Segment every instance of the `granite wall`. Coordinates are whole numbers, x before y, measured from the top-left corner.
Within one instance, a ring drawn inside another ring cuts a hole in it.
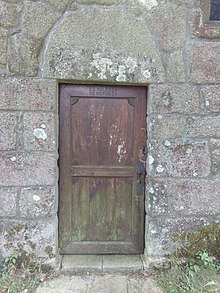
[[[0,0],[0,193],[0,254],[3,258],[15,250],[21,249],[40,257],[53,258],[58,255],[58,220],[57,216],[58,202],[58,84],[63,82],[78,83],[141,85],[148,87],[148,119],[147,124],[148,142],[146,201],[146,255],[151,258],[162,257],[173,250],[172,235],[179,231],[193,229],[197,226],[218,221],[220,212],[220,42],[220,23],[208,21],[209,6],[197,0],[44,0]]]

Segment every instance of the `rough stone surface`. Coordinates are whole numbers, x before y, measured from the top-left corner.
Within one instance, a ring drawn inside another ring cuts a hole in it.
[[[110,273],[113,272],[119,272],[123,273],[127,272],[128,273],[135,272],[139,272],[139,273],[143,272],[143,264],[140,256],[134,255],[136,256],[128,255],[106,255],[104,256],[103,257],[103,271],[106,272]]]
[[[126,279],[122,276],[113,276],[111,277],[107,275],[105,276],[96,278],[93,283],[93,292],[103,292],[110,293],[114,292],[116,293],[120,293],[124,291],[126,287]],[[106,286],[106,284],[111,284],[111,286]],[[103,280],[104,279],[106,280]]]
[[[56,229],[57,227],[56,222],[52,219],[48,218],[43,221],[39,219],[37,222],[10,220],[2,220],[0,223],[0,228],[1,232],[0,237],[0,253],[8,257],[13,251],[18,250],[22,250],[35,255],[39,257],[53,257],[54,255],[56,244]]]
[[[9,57],[9,68],[10,72],[14,75],[23,76],[35,76],[37,75],[38,67],[38,57],[41,47],[42,43],[41,40],[38,40],[27,36],[27,35],[20,33],[16,33],[9,38],[9,51],[8,55]]]
[[[208,21],[209,8],[206,1],[196,0],[51,0],[44,1],[28,0],[0,0],[0,199],[2,203],[0,228],[0,258],[7,256],[15,249],[21,248],[41,256],[53,257],[53,253],[60,253],[56,246],[57,220],[55,216],[59,199],[57,198],[58,182],[57,151],[58,147],[59,83],[129,85],[148,86],[147,107],[147,138],[148,150],[146,189],[146,252],[154,255],[160,257],[174,248],[171,237],[173,232],[203,224],[201,217],[206,217],[211,221],[219,218],[220,146],[220,44],[219,40],[220,28],[217,22]],[[128,292],[148,292],[148,286],[142,290],[134,279],[131,283],[123,280]],[[98,289],[93,287],[93,280],[88,280],[85,287],[87,291]],[[105,288],[110,288],[111,278],[104,278]],[[48,292],[50,288],[46,286],[43,292]],[[45,254],[46,242],[49,245]]]
[[[147,195],[147,199],[146,204],[147,204],[146,208],[152,216],[163,215],[168,213],[169,203],[169,195],[167,187],[167,184],[165,180],[162,180],[152,179],[148,185],[147,187],[148,187],[146,191]]]
[[[4,112],[0,113],[0,123],[1,127],[0,132],[0,150],[13,150],[16,148],[17,142],[17,137],[18,119],[19,115],[17,113],[9,112]]]
[[[220,86],[218,85],[209,85],[211,86],[206,86],[202,87],[201,92],[202,95],[204,99],[205,105],[206,110],[209,112],[220,112]]]
[[[155,139],[168,139],[181,137],[184,135],[185,131],[185,118],[181,115],[170,115],[164,114],[162,115],[151,115],[150,124],[149,129],[150,127],[149,136],[150,136]]]
[[[55,119],[53,114],[49,113],[35,113],[31,112],[29,113],[25,113],[24,116],[24,148],[27,150],[40,150],[51,151],[55,150],[56,145],[55,136],[55,132],[54,128],[55,124]]]
[[[155,281],[151,278],[147,277],[143,275],[130,274],[125,276],[113,274],[94,275],[68,276],[60,274],[58,277],[43,283],[36,289],[36,293],[74,293],[78,292],[87,293],[100,293],[104,292],[129,293],[163,293],[156,285]]]
[[[4,186],[11,185],[19,186],[28,185],[48,185],[53,184],[56,179],[55,171],[56,163],[54,155],[49,153],[35,153],[37,154],[29,153],[17,153],[5,153],[0,155],[0,185]]]
[[[210,145],[212,154],[220,156],[220,139],[211,138],[210,141]]]
[[[78,0],[79,3],[86,4],[90,4],[105,5],[111,5],[115,4],[119,2],[119,0]]]
[[[181,180],[179,181],[168,182],[168,188],[171,188],[173,196],[173,202],[172,200],[173,209],[179,214],[189,215],[190,214],[199,215],[218,214],[220,210],[220,198],[219,194],[220,186],[220,181],[202,180]]]
[[[0,108],[7,110],[34,110],[32,111],[40,110],[45,111],[43,110],[48,110],[48,111],[56,109],[56,81],[50,80],[44,79],[46,80],[40,79],[31,79],[10,78],[8,79],[4,79],[0,80]]]
[[[150,107],[149,112],[160,113],[198,113],[200,110],[200,105],[198,89],[194,86],[182,85],[151,85],[149,89],[149,105]]]
[[[41,2],[27,2],[24,7],[23,18],[23,29],[25,33],[32,37],[37,39],[44,38],[57,19],[60,17],[60,13],[54,11],[50,6],[45,3]]]
[[[102,256],[100,255],[65,255],[63,258],[62,263],[62,267],[61,269],[63,273],[81,273],[98,272],[102,272]]]
[[[199,117],[191,117],[187,119],[187,135],[190,137],[220,137],[220,116],[201,116]]]
[[[0,217],[12,217],[16,215],[16,207],[17,189],[15,188],[11,187],[1,188],[0,186],[0,198],[1,206],[0,213]]]
[[[0,28],[0,72],[4,70],[5,70],[6,66],[7,54],[7,30],[6,30],[2,28]]]
[[[186,33],[186,11],[184,7],[159,6],[158,8],[154,9],[150,12],[149,19],[149,24],[153,30],[155,35],[159,42],[161,48],[166,51],[171,51],[182,47],[184,44]]]
[[[183,59],[183,55],[181,51],[176,51],[170,55],[169,60],[167,71],[168,79],[171,82],[177,83],[180,82],[184,82],[185,80],[185,72]]]
[[[85,9],[76,13],[71,13],[67,15],[53,33],[51,33],[50,38],[47,44],[43,62],[42,73],[44,77],[81,79],[125,82],[133,82],[137,81],[142,82],[158,82],[164,80],[164,71],[158,51],[150,35],[145,22],[141,20],[135,20],[125,13],[110,11],[101,11]],[[138,37],[137,30],[142,37]]]
[[[188,54],[188,58],[189,77],[191,82],[196,83],[215,83],[220,82],[220,65],[219,61],[220,47],[219,43],[213,42],[194,42],[187,48]]]
[[[191,8],[196,7],[196,4],[198,4],[198,0],[161,0],[161,3],[163,3],[167,4],[172,3],[177,5],[181,5],[185,6],[186,4],[186,6]]]
[[[55,208],[56,196],[55,189],[52,187],[29,187],[25,188],[22,188],[20,194],[19,205],[20,213],[21,217],[28,218],[33,218],[53,215],[56,211]]]
[[[167,141],[163,142],[159,141],[152,141],[149,146],[150,152],[151,157],[152,155],[153,161],[149,167],[151,171],[151,175],[157,176],[188,177],[206,177],[210,175],[211,167],[211,160],[209,152],[207,142],[198,142],[188,143],[180,140],[176,141]]]
[[[153,218],[149,221],[148,236],[151,240],[148,244],[148,252],[149,256],[163,256],[169,254],[177,247],[178,247],[178,243],[171,241],[172,237],[183,231],[193,231],[197,227],[201,225],[208,224],[207,218],[200,218],[192,217],[190,218],[178,218],[174,219],[170,218]]]
[[[73,1],[69,0],[48,0],[49,3],[54,7],[59,10],[63,12],[64,11],[66,10],[68,3],[75,2],[74,0]]]
[[[7,27],[13,27],[18,25],[19,23],[20,18],[21,6],[8,3],[1,1],[0,2],[0,26]]]

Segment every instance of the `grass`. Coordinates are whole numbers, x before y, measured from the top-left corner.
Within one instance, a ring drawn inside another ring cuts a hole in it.
[[[220,292],[220,277],[218,269],[216,267],[208,265],[206,266],[194,263],[195,264],[187,263],[183,263],[178,259],[173,258],[171,261],[171,266],[169,270],[162,270],[156,273],[156,277],[158,285],[162,288],[164,293],[184,293],[188,292],[191,293],[195,293]]]
[[[33,293],[38,284],[46,279],[52,275],[52,271],[50,268],[34,258],[21,253],[22,254],[13,254],[8,258],[4,261],[2,271],[0,277],[0,293],[18,293],[23,292],[27,293],[31,292]]]
[[[184,232],[178,235],[175,239],[184,244],[170,256],[170,269],[166,270],[157,270],[156,275],[157,283],[162,289],[164,293],[209,293],[220,292],[220,224],[213,224],[211,225],[199,227],[195,232]]]

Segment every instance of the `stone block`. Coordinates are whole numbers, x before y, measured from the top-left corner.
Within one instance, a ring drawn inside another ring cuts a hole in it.
[[[164,114],[160,115],[161,114],[157,115],[151,115],[150,117],[149,136],[155,139],[167,139],[178,138],[183,136],[185,132],[185,125],[186,123],[185,118],[183,115],[179,115],[171,114],[173,115],[168,114]]]
[[[50,258],[54,257],[56,246],[56,238],[57,222],[55,218],[47,218],[43,220],[39,220],[36,222],[32,221],[10,220],[6,219],[0,221],[0,232],[1,230],[0,239],[0,253],[3,257],[7,257],[16,251],[24,251],[37,257]]]
[[[56,179],[56,159],[54,155],[50,153],[17,153],[8,152],[0,155],[0,185],[5,186],[12,185],[16,186],[29,185],[52,185]]]
[[[178,243],[174,243],[173,237],[184,231],[192,231],[196,229],[200,225],[208,224],[208,219],[201,217],[193,217],[191,218],[178,218],[174,219],[168,218],[154,218],[149,221],[148,233],[147,238],[148,239],[147,244],[147,252],[149,256],[163,256],[171,253],[178,247]]]
[[[69,12],[55,30],[51,33],[47,43],[42,66],[42,76],[50,78],[56,78],[82,80],[103,81],[108,80],[108,82],[141,82],[139,83],[153,82],[157,83],[164,80],[164,70],[160,54],[153,41],[150,33],[147,28],[145,20],[139,19],[135,19],[129,14],[123,11],[105,10],[100,10],[92,9],[88,7],[78,11],[77,13]]]
[[[127,6],[130,10],[133,13],[138,16],[142,14],[144,14],[152,9],[153,9],[159,5],[158,0],[139,0],[135,1],[131,0],[127,0],[126,2]]]
[[[0,28],[0,71],[4,71],[5,70],[7,61],[6,60],[7,54],[6,56],[7,52],[7,30],[6,30],[2,28]]]
[[[110,293],[114,292],[115,293],[119,293],[126,292],[127,290],[127,284],[126,279],[124,276],[110,275],[106,275],[102,276],[97,276],[94,281],[92,285],[91,292],[101,292]]]
[[[188,215],[192,214],[195,215],[210,215],[219,214],[220,208],[220,198],[219,194],[220,186],[220,181],[204,180],[181,180],[175,181],[170,180],[167,184],[169,189],[171,189],[173,210],[179,214]]]
[[[20,116],[16,113],[10,112],[3,112],[1,113],[0,114],[0,123],[1,127],[0,132],[0,150],[14,150],[16,149],[17,141],[18,118]]]
[[[37,113],[32,112],[28,113],[24,113],[24,119],[23,117],[24,125],[24,148],[27,150],[40,150],[51,151],[55,150],[56,146],[56,139],[54,125],[55,127],[55,118],[53,114],[49,113]]]
[[[156,176],[179,177],[206,177],[210,175],[211,169],[211,160],[208,146],[207,142],[197,141],[199,142],[186,142],[181,140],[169,141],[167,140],[163,142],[161,141],[151,141],[149,144],[149,155],[151,159],[149,163],[149,169],[151,175]]]
[[[201,93],[204,99],[205,103],[205,107],[208,112],[220,112],[220,85],[212,85],[208,86],[205,86],[201,88]]]
[[[20,20],[20,15],[22,7],[21,5],[17,5],[0,1],[0,26],[5,27],[13,27],[18,25]]]
[[[117,272],[120,273],[143,272],[143,263],[141,257],[138,255],[104,255],[103,258],[103,272],[109,273],[113,273]]]
[[[39,64],[38,57],[42,45],[42,41],[30,37],[20,32],[10,36],[9,41],[8,59],[9,67],[11,74],[21,76],[36,76],[38,71],[38,62]]]
[[[182,51],[177,51],[171,54],[170,55],[168,63],[167,72],[168,79],[169,81],[174,83],[183,82],[185,81],[185,71],[183,59]]]
[[[156,8],[151,10],[149,14],[149,25],[152,29],[155,35],[159,42],[161,49],[167,51],[172,51],[179,48],[183,47],[185,41],[186,33],[186,16],[187,16],[185,7],[177,6],[174,7],[166,5],[161,5]]]
[[[199,95],[197,87],[185,85],[151,85],[149,88],[149,103],[150,107],[149,112],[152,113],[187,113],[185,114],[194,113],[199,113],[200,109],[200,102]]]
[[[44,38],[47,34],[50,29],[56,21],[61,15],[59,12],[55,12],[47,3],[41,2],[28,2],[24,4],[23,15],[23,31],[28,35],[34,38],[39,39]]]
[[[111,5],[115,4],[119,2],[119,0],[78,0],[79,3],[84,4],[89,4],[104,5]]]
[[[220,82],[220,64],[219,60],[220,48],[220,42],[195,42],[187,47],[188,57],[187,56],[188,62],[188,73],[190,81],[194,83],[216,83]]]
[[[220,156],[220,139],[211,138],[210,141],[211,154],[212,153],[214,155]]]
[[[39,111],[40,110],[53,111],[56,107],[57,85],[56,81],[44,79],[36,79],[30,78],[28,79],[11,78],[5,79],[0,80],[0,108],[10,110],[31,110],[35,111],[35,110]]]
[[[20,216],[26,218],[31,218],[48,216],[52,215],[56,213],[55,207],[56,199],[56,195],[55,188],[51,187],[28,187],[26,188],[22,188],[21,190],[19,202]]]
[[[170,195],[167,186],[166,180],[163,180],[151,179],[149,185],[148,184],[147,197],[147,202],[146,211],[149,211],[150,215],[154,216],[163,215],[168,213],[169,203],[169,197]]]
[[[88,291],[88,281],[90,281],[90,277],[88,276],[68,276],[61,274],[59,276],[55,278],[51,278],[51,279],[47,281],[42,283],[41,285],[37,287],[35,293],[83,293],[87,293]]]
[[[0,217],[12,217],[16,215],[16,205],[17,193],[17,189],[13,187],[9,187],[3,188],[0,187],[0,198],[1,206],[0,213]]]
[[[61,11],[65,11],[69,2],[71,1],[69,0],[48,0],[48,1],[52,6]],[[75,2],[74,0],[73,2]]]
[[[190,8],[196,7],[198,3],[198,0],[161,0],[161,3],[169,4],[171,3],[177,5],[183,5],[183,6],[185,5]]]
[[[102,256],[100,255],[65,255],[62,262],[62,272],[65,273],[81,273],[98,272],[102,272]]]
[[[187,120],[187,128],[186,126],[187,132],[187,136],[190,137],[220,137],[220,116],[202,116],[198,117],[189,117]]]

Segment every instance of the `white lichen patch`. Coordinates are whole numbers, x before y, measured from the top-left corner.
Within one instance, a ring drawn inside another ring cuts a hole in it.
[[[125,73],[126,71],[125,70],[125,66],[121,65],[120,65],[118,70],[118,74],[116,78],[117,81],[126,81],[126,77]]]
[[[135,69],[137,66],[137,61],[130,57],[128,57],[125,63],[126,67],[128,68],[128,72],[131,73],[133,73]]]
[[[149,165],[152,165],[154,163],[154,159],[153,156],[149,155],[148,157],[148,161]]]
[[[40,196],[36,195],[33,195],[33,200],[35,201],[39,201],[40,200]]]
[[[41,140],[45,140],[47,139],[47,135],[44,129],[40,128],[35,128],[33,132],[33,134],[36,138]]]
[[[138,0],[140,4],[141,4],[146,7],[147,10],[150,10],[155,7],[159,5],[158,4],[157,0]]]
[[[148,70],[142,70],[142,72],[143,76],[147,79],[151,78],[151,72]]]
[[[166,140],[165,139],[164,145],[167,147],[171,146],[171,145],[170,141]]]
[[[98,73],[97,73],[99,78],[102,79],[107,79],[107,72],[109,72],[110,68],[110,67],[113,63],[111,59],[110,58],[102,57],[101,58],[101,53],[97,53],[93,54],[93,59],[90,65],[96,69]]]
[[[164,167],[162,165],[158,165],[156,169],[156,170],[158,173],[162,173],[164,171]]]

